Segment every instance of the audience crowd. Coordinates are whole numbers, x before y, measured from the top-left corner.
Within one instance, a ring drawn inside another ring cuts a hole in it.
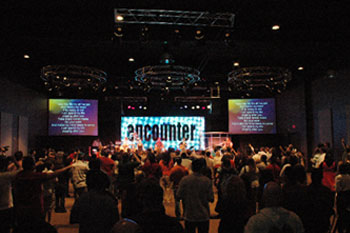
[[[70,222],[79,224],[79,233],[142,232],[147,233],[168,232],[209,233],[210,218],[220,218],[218,233],[234,232],[259,233],[285,232],[302,233],[316,233],[328,232],[331,227],[336,227],[339,233],[350,232],[350,147],[342,140],[344,152],[337,161],[328,143],[318,145],[313,154],[307,157],[292,145],[277,148],[271,147],[262,147],[258,149],[249,144],[244,150],[234,149],[232,143],[227,143],[202,151],[186,149],[179,150],[159,148],[146,150],[141,146],[130,148],[109,146],[105,147],[100,146],[90,154],[77,149],[70,153],[49,149],[40,154],[33,150],[25,156],[19,151],[11,156],[0,155],[0,232],[58,232],[50,223],[52,212],[61,213],[67,212],[65,202],[70,184],[73,188],[75,201],[70,213]],[[175,204],[175,217],[168,216],[165,211],[165,205]],[[210,212],[209,204],[216,199],[215,213]],[[307,179],[307,173],[311,174],[311,181]],[[121,212],[117,209],[121,204]]]

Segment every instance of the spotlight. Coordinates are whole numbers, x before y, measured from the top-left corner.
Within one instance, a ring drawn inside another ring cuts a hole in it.
[[[124,19],[125,18],[121,15],[117,15],[116,18],[117,21],[123,21]]]
[[[118,37],[123,37],[123,30],[122,26],[118,25],[116,28],[115,32],[114,33],[115,36]]]
[[[211,109],[211,105],[207,105],[207,109]]]
[[[195,107],[198,109],[200,109],[200,106],[198,105]]]
[[[139,107],[139,109],[142,109],[143,108],[141,104]]]
[[[300,71],[304,70],[304,67],[300,66],[301,67],[298,67],[299,72]]]
[[[202,110],[205,110],[207,108],[204,106],[202,106]]]
[[[239,62],[234,62],[233,65],[235,67],[239,67],[240,63],[239,65]]]
[[[25,59],[29,59],[31,57],[27,54],[25,54],[24,57]]]
[[[147,107],[145,106],[142,108],[145,110],[147,110]]]
[[[280,29],[280,26],[278,25],[273,25],[272,28],[272,30],[276,31]]]
[[[195,106],[192,106],[191,109],[194,110],[195,108]]]
[[[134,58],[131,57],[127,60],[130,62],[134,62],[135,61]]]
[[[131,106],[129,104],[127,108],[130,109],[131,109]]]
[[[135,107],[131,107],[132,110],[135,110]]]
[[[196,29],[195,34],[195,38],[196,40],[200,40],[204,38],[204,33],[202,29]]]
[[[184,105],[184,108],[187,109],[189,107],[186,105]]]

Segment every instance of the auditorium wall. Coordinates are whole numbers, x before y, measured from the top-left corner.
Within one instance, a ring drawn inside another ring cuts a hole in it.
[[[0,109],[1,115],[0,142],[1,146],[10,146],[10,150],[8,154],[15,152],[17,150],[21,150],[26,154],[28,148],[33,148],[38,144],[37,140],[38,136],[47,135],[47,98],[46,96],[35,91],[12,82],[3,77],[0,77],[0,84],[2,89],[0,92]]]
[[[305,85],[302,81],[298,83],[293,83],[280,95],[276,96],[276,110],[277,128],[277,132],[282,136],[284,144],[291,143],[301,150],[305,154],[307,154],[307,139],[306,120],[305,97]]]
[[[350,71],[338,71],[332,78],[326,75],[316,80],[312,84],[312,101],[314,120],[314,146],[321,142],[330,142],[334,150],[336,158],[340,158],[342,151],[341,138],[345,138],[348,145],[350,141],[350,81],[349,83],[350,75]]]

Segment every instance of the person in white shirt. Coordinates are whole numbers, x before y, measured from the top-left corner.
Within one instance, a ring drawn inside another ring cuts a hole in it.
[[[14,223],[14,208],[12,190],[12,182],[15,178],[19,170],[11,171],[7,171],[8,163],[8,157],[1,155],[0,156],[0,232],[9,233]]]
[[[75,190],[76,198],[78,198],[82,193],[87,191],[86,176],[87,171],[88,173],[89,168],[87,163],[83,162],[83,154],[78,154],[77,157],[77,161],[73,164],[72,165],[71,171],[72,175],[72,182]]]

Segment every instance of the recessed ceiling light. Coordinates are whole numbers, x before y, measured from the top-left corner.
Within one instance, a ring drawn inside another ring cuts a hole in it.
[[[279,30],[280,28],[280,26],[278,25],[273,25],[272,28],[272,30]]]
[[[24,57],[25,59],[29,59],[31,57],[27,54],[25,54]]]
[[[299,72],[300,71],[304,70],[304,67],[300,66],[301,67],[298,67]]]
[[[129,60],[129,62],[134,62],[135,61],[134,58],[130,57]]]
[[[116,17],[117,21],[123,21],[124,19],[125,18],[121,15],[117,15]]]

